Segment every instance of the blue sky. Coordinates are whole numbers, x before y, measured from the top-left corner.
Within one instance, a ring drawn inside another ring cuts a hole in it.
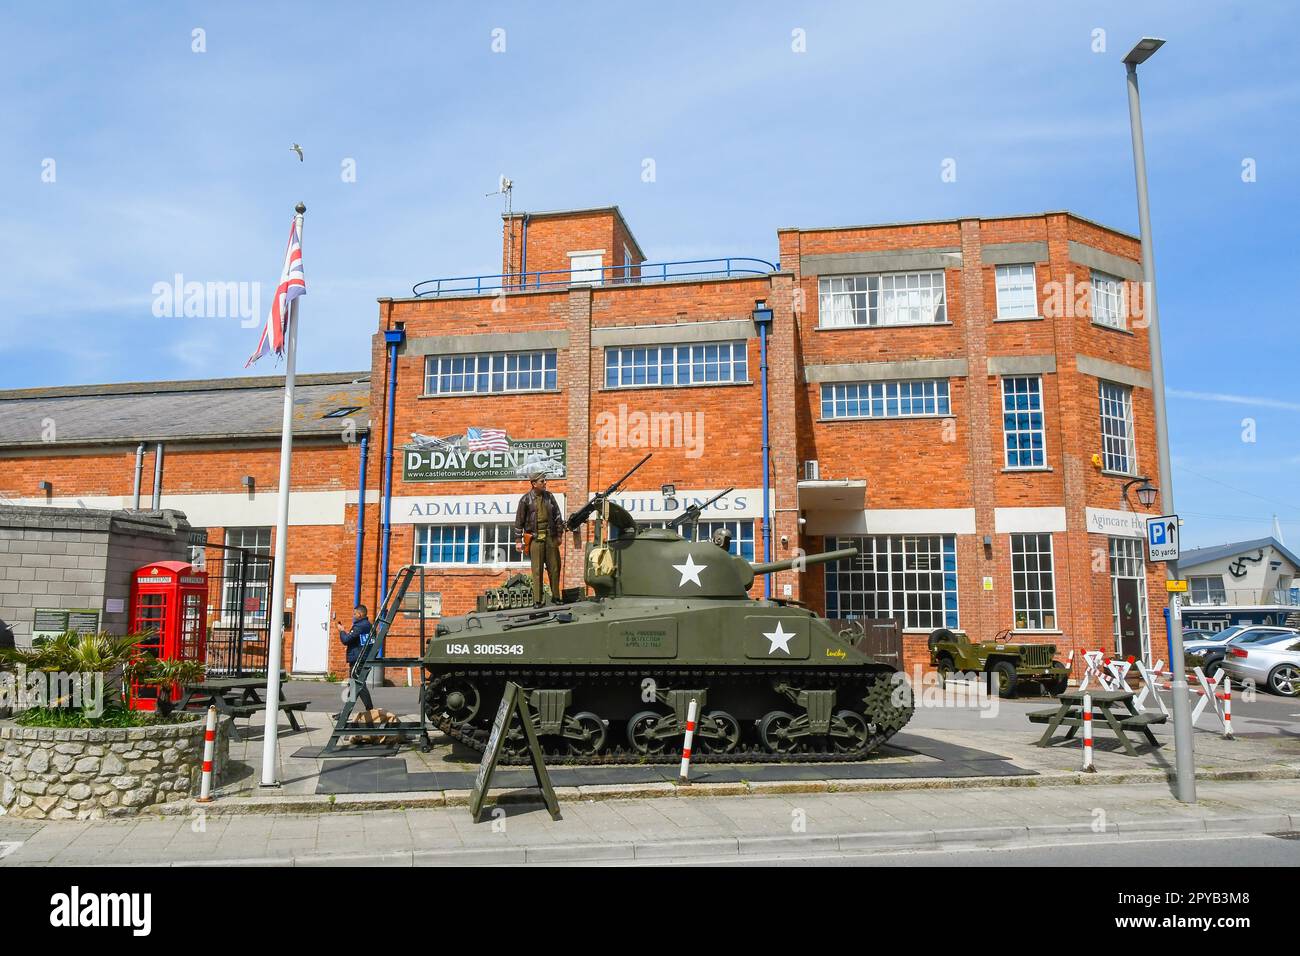
[[[185,281],[275,284],[292,204],[308,203],[303,245],[310,293],[304,301],[301,370],[365,369],[379,295],[403,295],[421,278],[493,272],[499,267],[499,197],[486,198],[502,172],[514,178],[516,210],[619,204],[652,260],[747,254],[776,259],[775,228],[1068,209],[1122,229],[1137,231],[1122,57],[1137,37],[1154,33],[1170,41],[1142,71],[1161,313],[1165,332],[1177,496],[1188,546],[1266,535],[1276,512],[1291,546],[1300,545],[1300,345],[1294,318],[1300,162],[1299,12],[1289,3],[995,3],[498,4],[193,3],[6,3],[0,16],[0,341],[7,387],[238,374],[259,333],[234,318],[155,317],[155,283]],[[957,182],[941,182],[940,166],[954,158]],[[805,30],[806,53],[792,51],[793,30]],[[656,181],[642,182],[643,159],[655,160]],[[1257,181],[1242,182],[1242,161],[1254,160]],[[492,52],[493,29],[505,30],[505,52]],[[345,160],[355,160],[356,182],[342,178]],[[193,52],[194,29],[202,29],[206,52]],[[304,144],[304,164],[287,149]]]

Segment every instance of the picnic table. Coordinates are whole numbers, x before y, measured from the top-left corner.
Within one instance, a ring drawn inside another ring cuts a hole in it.
[[[1125,690],[1100,690],[1088,692],[1075,690],[1059,694],[1057,707],[1028,712],[1030,722],[1048,724],[1047,729],[1035,745],[1041,747],[1050,746],[1058,729],[1063,726],[1070,728],[1063,739],[1072,739],[1083,724],[1083,700],[1086,694],[1090,697],[1093,708],[1093,728],[1108,727],[1131,757],[1139,755],[1126,731],[1140,731],[1154,747],[1162,746],[1151,730],[1151,725],[1166,723],[1167,717],[1162,713],[1143,713],[1134,706],[1135,693]]]
[[[266,683],[266,676],[247,676],[243,677],[220,677],[208,678],[183,685],[183,693],[177,707],[182,710],[192,706],[204,708],[215,706],[218,712],[232,717],[231,731],[237,741],[243,739],[233,721],[236,717],[249,717],[256,712],[266,709],[266,703],[258,692]],[[307,701],[289,702],[285,700],[282,682],[278,710],[286,713],[293,730],[298,731],[302,729],[295,715],[299,711],[305,711],[309,705]]]

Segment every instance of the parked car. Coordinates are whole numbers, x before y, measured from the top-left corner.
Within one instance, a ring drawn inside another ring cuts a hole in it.
[[[1207,629],[1185,628],[1183,631],[1183,637],[1184,645],[1193,641],[1217,641],[1219,632],[1212,631]]]
[[[1202,667],[1206,676],[1214,676],[1218,671],[1230,647],[1250,645],[1271,639],[1280,640],[1290,636],[1300,640],[1300,632],[1295,629],[1275,626],[1234,625],[1219,633],[1214,640],[1190,642],[1184,645],[1185,659],[1189,669],[1196,666]]]
[[[1294,640],[1280,638],[1245,646],[1230,646],[1221,669],[1234,680],[1253,680],[1257,686],[1265,687],[1273,693],[1288,697],[1300,697],[1300,634],[1294,634]]]

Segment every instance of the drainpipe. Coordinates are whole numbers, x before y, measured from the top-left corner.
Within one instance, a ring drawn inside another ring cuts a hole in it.
[[[361,603],[361,584],[363,549],[364,545],[366,481],[368,454],[368,435],[363,435],[361,439],[360,452],[360,462],[358,488],[358,501],[353,608]]]
[[[156,446],[155,453],[155,462],[153,492],[152,505],[152,510],[157,511],[161,509],[161,485],[164,450],[163,443],[159,442]]]
[[[770,459],[767,346],[767,336],[772,323],[773,313],[763,300],[757,300],[753,312],[753,319],[758,328],[760,340],[760,355],[762,452],[763,562],[771,561],[771,526],[769,464]],[[764,599],[771,599],[771,575],[764,575]]]
[[[521,250],[520,287],[526,287],[527,283],[527,236],[530,214],[526,213],[523,216],[521,234]]]
[[[132,509],[138,511],[140,507],[141,485],[142,478],[143,460],[146,446],[144,442],[140,442],[137,447],[135,460],[133,490],[133,502]]]
[[[396,327],[384,333],[389,352],[387,384],[388,388],[385,425],[386,433],[383,479],[382,532],[379,604],[382,609],[387,597],[389,556],[391,532],[392,467],[394,440],[394,424],[393,420],[395,401],[397,348],[405,341],[404,323],[396,323]]]

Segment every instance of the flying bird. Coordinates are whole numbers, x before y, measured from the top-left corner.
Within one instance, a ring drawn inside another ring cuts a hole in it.
[[[296,153],[300,161],[304,161],[304,157],[303,148],[299,144],[295,143],[290,146],[291,151]]]

